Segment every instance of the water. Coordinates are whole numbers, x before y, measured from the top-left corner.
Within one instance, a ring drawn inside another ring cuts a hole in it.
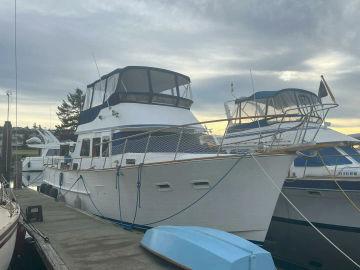
[[[42,262],[40,255],[37,253],[35,241],[30,237],[26,237],[21,251],[15,252],[13,256],[11,264],[9,270],[46,270],[45,266]]]

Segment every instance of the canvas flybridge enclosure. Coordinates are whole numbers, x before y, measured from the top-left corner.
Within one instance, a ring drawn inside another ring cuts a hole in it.
[[[324,117],[321,110],[322,104],[318,96],[311,92],[303,89],[290,88],[276,91],[260,91],[250,96],[236,99],[233,115],[237,118],[242,117],[257,116],[257,118],[242,120],[236,120],[233,124],[233,128],[239,127],[245,125],[256,125],[256,127],[267,125],[274,121],[278,122],[280,120],[283,122],[287,122],[302,121],[305,116],[308,117],[309,122],[321,123]],[[280,119],[273,115],[282,115]]]
[[[87,86],[85,99],[82,111],[101,106],[109,106],[124,102],[146,103],[164,105],[175,106],[189,109],[192,103],[191,97],[190,78],[182,74],[168,70],[151,67],[137,66],[129,66],[124,68],[115,70],[108,74],[103,76],[98,80]]]

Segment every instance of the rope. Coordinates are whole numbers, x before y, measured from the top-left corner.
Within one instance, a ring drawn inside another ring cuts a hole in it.
[[[122,216],[121,207],[120,190],[120,174],[121,164],[117,167],[116,178],[116,182],[118,193],[118,199],[119,215],[119,219],[122,224]]]
[[[15,136],[16,140],[15,147],[15,171],[18,172],[18,145],[17,141],[18,125],[18,75],[17,54],[17,1],[15,0],[14,3],[14,57],[15,77]]]
[[[224,180],[243,158],[246,155],[239,157],[236,161],[222,177],[205,193],[193,202],[188,205],[184,208],[165,218],[155,221],[149,223],[143,224],[145,226],[152,225],[172,218],[176,216],[190,208],[202,199],[213,190],[217,186]]]
[[[137,185],[136,183],[137,189],[136,204],[135,211],[132,223],[130,227],[132,229],[135,223],[135,222],[137,215],[138,208],[141,208],[141,185],[142,171],[143,163],[140,163],[138,167],[138,174]]]
[[[333,178],[334,181],[337,186],[346,199],[347,199],[354,209],[359,213],[360,213],[360,207],[352,200],[351,199],[347,194],[342,188],[338,182],[337,181],[335,175],[331,173],[329,169],[325,163],[325,161],[319,151],[318,154],[318,155],[322,162],[325,168],[329,174],[331,178]]]
[[[85,182],[82,176],[81,175],[81,179],[82,181],[87,194],[88,195],[91,202],[100,215],[101,217],[105,217],[104,216],[101,212],[96,206],[91,197],[90,193],[89,193],[85,184]]]
[[[253,158],[266,177],[270,180],[271,184],[275,187],[286,200],[296,211],[305,221],[309,223],[309,225],[327,241],[338,251],[352,263],[358,268],[360,269],[360,264],[359,264],[355,261],[347,254],[343,251],[325,235],[301,212],[291,201],[282,191],[277,185],[270,175],[268,174],[264,168],[260,163],[253,155],[251,152],[250,154]]]
[[[65,190],[67,191],[63,194],[61,195],[65,196],[68,192],[70,192],[75,185],[79,180],[83,178],[82,175],[80,175],[75,182],[74,182],[70,188],[71,189]],[[60,188],[61,190],[61,187]]]
[[[23,185],[26,187],[28,187],[33,184],[36,183],[40,182],[42,179],[43,178],[39,177],[43,175],[43,171],[41,172],[31,181],[29,181],[27,185]]]

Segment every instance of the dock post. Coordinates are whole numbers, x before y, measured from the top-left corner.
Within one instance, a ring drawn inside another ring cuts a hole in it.
[[[10,121],[5,121],[3,129],[3,135],[1,153],[1,162],[0,167],[1,165],[0,171],[4,178],[9,182],[10,182],[11,167],[12,149],[12,126]]]
[[[19,159],[18,161],[14,161],[16,162],[16,167],[15,165],[16,170],[15,175],[15,179],[14,188],[17,189],[21,189],[22,187],[22,163]]]

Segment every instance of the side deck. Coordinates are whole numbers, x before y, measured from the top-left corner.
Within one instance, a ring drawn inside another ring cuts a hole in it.
[[[143,233],[136,231],[129,231],[102,219],[88,214],[68,206],[61,202],[57,202],[52,198],[27,188],[14,190],[14,193],[23,213],[25,213],[26,206],[42,205],[43,211],[43,222],[34,222],[30,224],[24,224],[29,234],[36,240],[38,251],[48,269],[59,269],[63,270],[68,269],[140,269],[178,269],[141,248],[139,244],[142,237]],[[48,242],[44,238],[44,236],[48,238]]]

